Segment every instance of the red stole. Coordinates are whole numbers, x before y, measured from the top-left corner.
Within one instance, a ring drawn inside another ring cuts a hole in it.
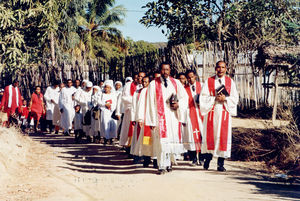
[[[193,134],[196,150],[198,152],[202,151],[201,150],[201,134],[199,126],[199,124],[197,116],[197,111],[196,107],[199,107],[197,106],[196,106],[192,92],[189,85],[185,87],[187,93],[189,97],[188,104],[190,112],[190,117],[192,126]],[[196,93],[199,94],[200,94],[201,90],[201,86],[200,82],[196,82]],[[200,115],[200,117],[202,117],[201,114]],[[200,110],[198,111],[200,112]]]
[[[135,91],[136,91],[137,87],[137,84],[133,81],[130,86],[130,92],[131,96],[133,96]]]
[[[223,109],[222,114],[220,134],[220,141],[219,150],[222,151],[226,151],[227,149],[228,130],[229,122],[229,115],[228,110],[227,112],[223,103]],[[214,135],[214,105],[212,109],[208,114],[207,121],[207,133],[206,131],[207,148],[209,150],[214,150],[215,148]],[[215,77],[211,77],[209,78],[208,79],[208,85],[210,96],[216,96],[215,89]],[[225,76],[225,87],[228,93],[230,94],[231,88],[231,80],[229,77]]]
[[[159,130],[160,134],[160,138],[166,138],[167,136],[167,131],[165,114],[164,107],[164,103],[162,91],[162,83],[161,78],[156,78],[155,80],[156,96],[156,100],[158,116]],[[169,77],[170,80],[174,86],[177,94],[177,85],[175,79],[171,77]],[[181,142],[181,133],[179,128],[179,139]],[[180,129],[180,124],[179,127]]]
[[[130,123],[128,132],[129,142],[129,146],[131,143],[131,139],[133,135],[134,128],[134,124],[131,120]],[[130,95],[133,96],[137,88],[137,84],[133,81],[130,86]]]

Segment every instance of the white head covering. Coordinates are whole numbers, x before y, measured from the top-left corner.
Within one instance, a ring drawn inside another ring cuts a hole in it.
[[[115,92],[114,83],[113,85],[113,80],[107,80],[105,81],[103,86],[105,87],[107,85],[111,87],[111,92]]]
[[[88,83],[89,81],[85,79],[81,81],[83,82],[81,83]]]
[[[86,87],[93,87],[93,83],[90,81],[88,81],[86,85]]]
[[[133,81],[132,77],[126,77],[125,79],[125,83],[129,81]]]
[[[95,85],[94,87],[93,85],[93,90],[94,88],[97,89],[99,91],[101,91],[101,88],[99,86]]]
[[[115,85],[119,83],[121,85],[121,89],[123,85],[121,81],[117,81],[116,80]]]

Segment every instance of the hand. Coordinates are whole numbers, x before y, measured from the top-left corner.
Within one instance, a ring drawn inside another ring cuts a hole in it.
[[[3,112],[4,112],[4,106],[2,106],[0,110]]]
[[[220,93],[222,94],[218,94],[216,97],[216,101],[220,102],[224,102],[226,98],[224,94]]]
[[[150,126],[150,129],[153,130],[157,127],[154,126]]]
[[[28,111],[31,112],[31,107],[28,107]]]
[[[186,124],[186,123],[182,123],[182,124],[185,128]]]
[[[176,110],[177,110],[179,106],[177,102],[171,104],[171,109]]]
[[[135,120],[134,122],[133,120],[132,125],[135,126],[136,124]]]
[[[139,127],[142,128],[143,126],[143,122],[138,122]]]
[[[121,116],[120,115],[116,115],[117,119],[120,120],[121,118]]]
[[[60,112],[63,113],[63,109],[60,109]]]
[[[50,102],[55,104],[55,102],[52,98],[51,100],[52,101]]]
[[[106,103],[105,106],[107,109],[110,109],[111,105],[112,104]]]

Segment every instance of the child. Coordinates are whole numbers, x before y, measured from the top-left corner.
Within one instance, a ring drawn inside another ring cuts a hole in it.
[[[81,139],[83,135],[83,123],[82,125],[83,120],[83,116],[81,112],[81,108],[80,105],[76,105],[75,108],[74,126],[75,139],[75,143],[78,143]]]
[[[29,113],[29,111],[27,105],[27,100],[24,99],[22,102],[22,106],[19,106],[18,111],[20,115],[20,125],[23,132],[25,132],[25,130],[28,124],[27,120]]]

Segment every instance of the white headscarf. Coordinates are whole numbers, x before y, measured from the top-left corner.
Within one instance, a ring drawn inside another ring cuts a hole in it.
[[[126,77],[125,79],[125,83],[127,83],[129,81],[133,81],[132,77]]]
[[[86,84],[86,87],[93,87],[93,83],[90,81],[89,80]]]
[[[99,86],[95,85],[94,87],[93,85],[93,90],[94,88],[98,90],[98,92],[102,90],[101,89]]]
[[[113,85],[113,80],[107,80],[105,81],[103,86],[105,87],[106,85],[111,87],[111,92],[115,92],[114,83]]]

